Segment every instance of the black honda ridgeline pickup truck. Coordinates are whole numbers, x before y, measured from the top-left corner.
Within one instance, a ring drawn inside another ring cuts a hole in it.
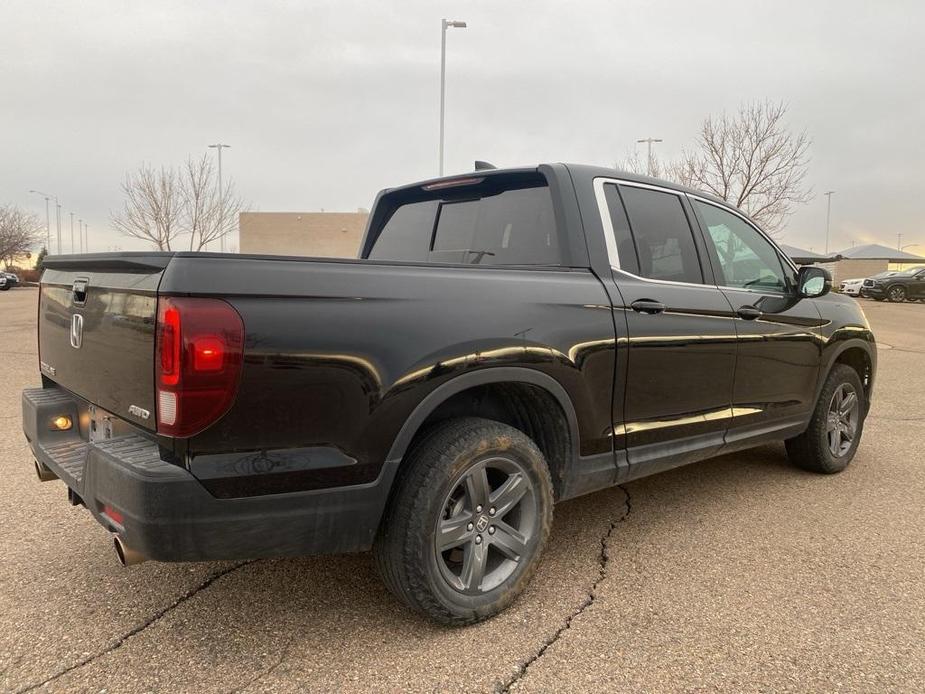
[[[373,550],[384,581],[399,599],[442,623],[463,624],[489,617],[508,606],[532,577],[551,529],[554,503],[713,456],[781,439],[795,464],[820,474],[842,471],[854,457],[868,411],[876,365],[874,335],[854,300],[829,293],[831,279],[823,268],[797,268],[749,218],[718,199],[657,180],[594,167],[556,164],[528,168],[487,170],[385,190],[376,199],[357,260],[200,253],[119,253],[46,258],[39,299],[40,387],[23,392],[23,424],[41,480],[64,480],[71,503],[83,505],[113,536],[120,561],[192,561]]]

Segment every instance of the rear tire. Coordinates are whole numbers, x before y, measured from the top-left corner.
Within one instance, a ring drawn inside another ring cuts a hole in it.
[[[866,408],[865,392],[858,373],[852,368],[844,364],[837,364],[832,369],[822,389],[807,430],[802,434],[786,441],[786,448],[791,462],[804,469],[818,473],[831,474],[843,471],[852,460],[862,437]]]
[[[549,471],[542,453],[527,436],[515,428],[487,419],[463,418],[444,421],[434,427],[413,447],[402,469],[374,547],[374,559],[388,589],[405,604],[439,622],[450,625],[470,624],[490,617],[509,607],[532,578],[549,535],[553,512],[553,495]]]

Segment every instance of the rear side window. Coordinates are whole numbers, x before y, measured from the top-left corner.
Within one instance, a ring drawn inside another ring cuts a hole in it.
[[[628,186],[619,186],[620,191],[635,242],[639,270],[638,274],[644,277],[659,280],[703,284],[702,271],[691,228],[680,198],[675,194]]]
[[[521,185],[500,190],[451,189],[441,197],[400,205],[382,227],[368,255],[372,259],[458,264],[547,266],[564,264],[549,189],[544,185]]]

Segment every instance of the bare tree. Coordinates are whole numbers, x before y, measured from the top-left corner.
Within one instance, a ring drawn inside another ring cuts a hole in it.
[[[182,232],[180,225],[182,210],[182,197],[175,170],[162,167],[157,171],[147,164],[142,164],[136,171],[127,173],[121,187],[125,198],[121,212],[112,215],[113,226],[124,235],[151,242],[157,250],[171,251],[171,245]]]
[[[162,167],[159,171],[143,164],[137,171],[127,174],[121,188],[125,198],[122,210],[112,216],[113,225],[122,234],[150,242],[158,250],[169,251],[179,244],[179,238],[189,235],[189,250],[199,251],[237,228],[239,213],[244,206],[242,199],[235,193],[233,181],[223,183],[224,191],[218,191],[215,171],[209,158],[204,156],[199,159],[190,158],[180,169]]]
[[[185,229],[190,235],[190,250],[200,251],[213,241],[217,241],[236,229],[238,225],[238,216],[244,205],[243,200],[235,193],[233,184],[230,180],[223,183],[223,191],[218,190],[215,172],[210,158],[205,155],[198,160],[188,159],[181,176],[181,188],[183,200],[183,220]]]
[[[39,244],[44,236],[44,226],[37,216],[13,205],[0,206],[0,265],[5,266],[11,266],[15,258],[26,254]]]
[[[630,150],[624,158],[616,162],[616,169],[640,175],[648,175],[657,178],[665,178],[669,173],[658,158],[654,152],[652,155],[651,160],[641,157],[636,150]]]
[[[795,206],[811,200],[811,192],[805,185],[810,141],[806,133],[789,131],[784,120],[788,107],[782,103],[755,102],[741,106],[736,114],[707,118],[702,125],[695,150],[684,153],[680,160],[670,166],[668,177],[678,182],[713,194],[743,210],[770,233],[778,232]]]

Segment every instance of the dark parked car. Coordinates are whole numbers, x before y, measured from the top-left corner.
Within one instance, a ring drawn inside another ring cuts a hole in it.
[[[554,503],[709,457],[783,439],[795,464],[822,474],[843,471],[855,454],[869,407],[876,366],[875,340],[856,301],[832,293],[825,269],[795,266],[749,218],[720,200],[664,182],[594,167],[557,164],[480,172],[387,189],[376,200],[357,260],[195,253],[128,253],[48,257],[39,298],[40,387],[23,392],[23,423],[40,479],[63,479],[72,503],[81,504],[111,533],[121,562],[210,560],[373,549],[385,582],[400,600],[442,622],[460,624],[487,618],[511,603],[533,575],[552,524]]]
[[[925,300],[925,268],[915,268],[901,273],[889,272],[881,273],[865,280],[860,291],[862,296],[880,301],[887,300],[894,302]]]
[[[0,271],[0,291],[6,291],[18,285],[20,281],[18,276],[13,273]]]

